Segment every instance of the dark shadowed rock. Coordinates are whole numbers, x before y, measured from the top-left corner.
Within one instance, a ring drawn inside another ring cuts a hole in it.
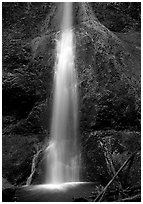
[[[15,193],[16,189],[15,186],[8,182],[7,179],[3,178],[2,179],[2,201],[5,202],[14,202],[15,200]]]
[[[16,201],[15,197],[15,193],[16,189],[12,188],[6,188],[8,189],[4,189],[2,192],[2,202],[15,202]]]

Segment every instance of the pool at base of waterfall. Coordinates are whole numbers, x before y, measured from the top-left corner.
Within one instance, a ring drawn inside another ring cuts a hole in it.
[[[71,183],[52,184],[46,184],[36,185],[24,186],[20,188],[16,191],[16,198],[17,202],[73,202],[75,198],[76,199],[81,198],[88,199],[92,194],[97,184],[92,182],[69,182]]]

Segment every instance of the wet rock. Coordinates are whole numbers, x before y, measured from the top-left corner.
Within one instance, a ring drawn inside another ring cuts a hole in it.
[[[73,202],[88,202],[88,200],[84,198],[75,198]]]
[[[6,180],[8,179],[2,178],[2,201],[5,202],[14,202],[15,200],[15,195],[16,187],[9,182]]]
[[[6,188],[8,189],[4,189],[2,192],[2,202],[15,202],[16,201],[15,194],[16,189],[12,188]]]

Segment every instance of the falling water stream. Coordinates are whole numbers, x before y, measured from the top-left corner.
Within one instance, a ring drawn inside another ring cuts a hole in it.
[[[77,73],[75,67],[75,49],[76,41],[75,36],[72,27],[72,3],[68,2],[63,3],[63,18],[60,36],[57,40],[56,49],[55,72],[54,76],[53,95],[53,103],[51,127],[50,139],[49,144],[45,150],[46,166],[46,174],[45,183],[38,185],[31,185],[32,177],[36,171],[37,159],[39,155],[42,150],[37,151],[33,158],[31,171],[31,175],[28,177],[26,186],[25,186],[17,192],[17,198],[21,201],[29,201],[44,202],[49,201],[60,202],[66,201],[70,202],[73,201],[73,198],[80,197],[83,195],[88,197],[93,189],[93,184],[88,182],[81,182],[79,178],[80,162],[80,155],[78,137],[78,101],[77,78]]]
[[[75,39],[74,34],[72,30],[72,2],[64,2],[63,5],[63,19],[61,33],[61,37],[57,40],[56,53],[57,51],[56,59],[54,81],[54,89],[52,117],[50,144],[48,148],[47,161],[47,170],[46,183],[55,184],[65,183],[70,182],[79,182],[79,150],[77,137],[78,121],[78,103],[77,80],[77,74],[75,68],[74,61]]]

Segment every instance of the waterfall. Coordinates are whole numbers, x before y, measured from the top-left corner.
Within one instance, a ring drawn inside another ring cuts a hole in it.
[[[49,149],[47,155],[47,168],[46,183],[56,184],[68,182],[75,182],[79,181],[79,151],[77,135],[78,127],[78,102],[77,79],[77,73],[75,69],[74,60],[75,41],[75,37],[71,27],[72,25],[72,2],[64,2],[63,5],[63,18],[60,38],[57,40],[56,51],[57,52],[56,59],[55,67],[54,84],[54,89],[53,104],[52,117],[51,132]]]

